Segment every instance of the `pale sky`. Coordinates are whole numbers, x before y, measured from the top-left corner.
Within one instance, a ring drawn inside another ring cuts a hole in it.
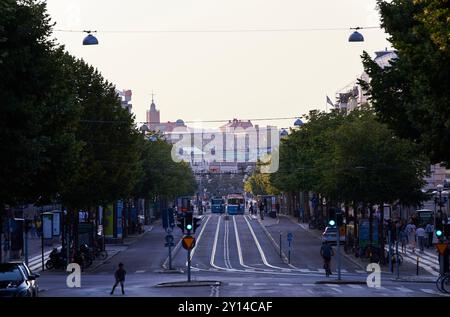
[[[383,29],[368,29],[359,31],[364,35],[365,41],[361,43],[348,43],[350,30],[283,32],[136,33],[117,33],[105,32],[113,30],[124,31],[169,30],[178,31],[197,30],[276,29],[347,28],[359,26],[379,26],[379,17],[375,0],[148,0],[47,0],[49,14],[56,24],[55,29],[74,30],[97,30],[98,46],[82,46],[83,33],[54,32],[54,37],[72,54],[85,60],[99,69],[105,78],[116,85],[117,89],[131,89],[133,93],[133,111],[138,122],[145,121],[145,114],[151,102],[151,91],[155,92],[155,102],[161,113],[161,121],[233,119],[288,117],[300,116],[312,109],[325,109],[326,94],[334,101],[335,93],[359,76],[363,71],[360,56],[364,49],[374,56],[375,51],[391,48]],[[293,120],[259,122],[264,125],[268,124],[286,127],[292,126]]]

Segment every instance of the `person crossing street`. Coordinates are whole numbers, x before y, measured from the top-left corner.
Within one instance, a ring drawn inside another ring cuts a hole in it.
[[[123,263],[119,263],[118,268],[115,272],[114,276],[115,276],[116,281],[111,291],[110,295],[114,295],[114,291],[118,284],[120,283],[121,287],[122,295],[124,295],[124,284],[126,272],[124,269],[124,265]]]

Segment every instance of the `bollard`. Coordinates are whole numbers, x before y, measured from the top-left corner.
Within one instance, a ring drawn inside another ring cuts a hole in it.
[[[280,231],[279,242],[280,240],[279,247],[279,253],[281,259],[282,257],[282,234]]]
[[[417,256],[417,259],[416,272],[417,277],[419,274],[419,256]]]

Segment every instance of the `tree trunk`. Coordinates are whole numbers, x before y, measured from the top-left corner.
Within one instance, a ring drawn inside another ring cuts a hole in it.
[[[373,217],[372,204],[369,204],[369,244],[372,248],[373,240]]]
[[[4,262],[3,261],[3,241],[2,243],[3,235],[3,216],[5,211],[4,204],[2,203],[0,203],[0,263]]]
[[[383,264],[385,264],[384,250],[385,246],[384,241],[384,203],[381,203],[380,206],[380,210],[379,227],[379,231],[378,231],[380,250],[380,254],[382,257],[381,259]]]

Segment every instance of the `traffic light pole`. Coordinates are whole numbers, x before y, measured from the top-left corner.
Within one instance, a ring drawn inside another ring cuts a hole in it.
[[[171,248],[171,243],[169,243],[169,248],[168,246],[169,252],[169,270],[172,270],[172,263]]]
[[[339,222],[341,221],[337,221],[336,225],[337,248],[337,256],[338,264],[337,268],[338,274],[338,280],[341,280],[341,266],[340,247],[340,226],[343,225]],[[340,217],[340,213],[336,213],[337,220]]]
[[[340,231],[338,227],[337,234],[337,256],[338,264],[337,268],[338,274],[338,280],[341,280],[341,266],[340,249]]]
[[[188,253],[187,257],[188,267],[187,274],[188,272],[188,282],[191,282],[191,250],[189,249],[187,255]]]

